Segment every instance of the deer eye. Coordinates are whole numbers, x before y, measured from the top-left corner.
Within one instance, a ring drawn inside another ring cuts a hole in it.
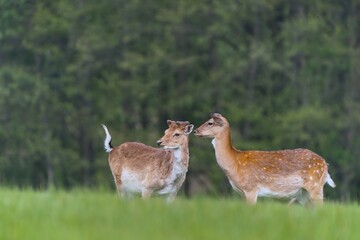
[[[214,124],[212,122],[208,122],[209,127],[210,126]]]
[[[181,135],[179,133],[175,133],[174,136],[177,137]]]

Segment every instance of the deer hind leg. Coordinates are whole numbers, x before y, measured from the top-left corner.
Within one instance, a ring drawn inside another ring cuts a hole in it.
[[[297,199],[297,197],[293,197],[295,198],[291,198],[288,204],[288,206],[292,205]]]
[[[300,189],[296,195],[290,199],[290,200],[288,204],[288,206],[292,205],[296,200],[299,204],[306,206],[304,205],[308,205],[310,201],[310,197],[307,191],[308,190],[302,189]]]
[[[312,203],[316,205],[322,205],[323,203],[323,187],[326,182],[327,172],[327,167],[326,163],[323,161],[317,163],[317,167],[312,169],[312,172],[310,172],[309,182],[308,182],[306,187],[305,187],[309,195],[309,197]]]
[[[323,203],[323,190],[322,188],[311,192],[309,192],[310,198],[316,205],[322,205]]]
[[[123,191],[121,178],[120,175],[114,175],[115,186],[116,186],[117,191],[118,195],[120,198],[124,198],[128,196],[130,196],[124,191]]]
[[[310,200],[309,197],[309,193],[308,195],[307,191],[303,191],[302,193],[295,197],[291,198],[288,204],[288,206],[292,205],[296,201],[301,205],[305,206],[309,204]]]
[[[301,189],[298,194],[295,198],[299,204],[306,206],[307,205],[310,203],[310,197],[307,191],[308,190],[302,189]]]
[[[310,201],[316,205],[321,206],[323,203],[323,189],[320,185],[319,187],[313,188],[311,190],[307,190],[308,192]]]

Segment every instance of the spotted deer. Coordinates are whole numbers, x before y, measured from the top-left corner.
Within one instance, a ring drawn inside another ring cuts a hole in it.
[[[167,201],[173,201],[177,193],[184,181],[188,170],[189,160],[188,137],[192,131],[194,126],[188,122],[167,120],[168,127],[163,137],[156,143],[162,148],[156,148],[137,142],[126,142],[114,148],[111,143],[112,138],[106,126],[102,125],[105,131],[106,135],[104,143],[105,150],[109,153],[108,160],[118,193],[121,197],[131,196],[135,193],[141,193],[142,198],[148,198],[154,194],[167,196]]]
[[[256,204],[258,196],[262,196],[280,198],[290,198],[290,204],[297,200],[300,204],[323,203],[323,188],[326,182],[334,189],[335,185],[328,172],[327,162],[319,155],[307,149],[302,149],[271,151],[241,151],[233,147],[231,140],[230,125],[226,118],[218,113],[214,113],[211,118],[194,131],[194,134],[199,137],[213,138],[212,143],[215,150],[215,154],[217,162],[228,178],[231,185],[234,190],[245,195],[247,203]]]

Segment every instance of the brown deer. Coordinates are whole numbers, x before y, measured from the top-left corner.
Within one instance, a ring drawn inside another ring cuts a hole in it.
[[[302,149],[271,151],[243,151],[235,149],[232,145],[231,140],[230,125],[226,118],[218,113],[214,113],[211,118],[194,131],[194,134],[199,137],[213,138],[212,143],[215,149],[215,153],[217,162],[228,178],[233,189],[238,192],[244,194],[248,203],[255,204],[258,196],[264,196],[280,198],[291,198],[290,204],[296,200],[301,204],[305,204],[314,202],[322,204],[323,200],[323,188],[326,182],[332,187],[336,187],[328,172],[327,162],[319,155],[307,149]]]
[[[185,179],[189,163],[188,137],[193,129],[193,125],[188,122],[176,121],[167,120],[168,128],[165,132],[165,134],[157,143],[161,148],[156,148],[137,142],[126,142],[114,148],[111,144],[111,136],[106,126],[102,125],[105,131],[106,135],[104,143],[105,150],[110,153],[108,159],[111,171],[114,178],[117,190],[120,196],[131,196],[135,193],[141,193],[143,198],[147,198],[154,194],[161,195],[167,195],[167,201],[171,201],[175,198],[177,193]]]

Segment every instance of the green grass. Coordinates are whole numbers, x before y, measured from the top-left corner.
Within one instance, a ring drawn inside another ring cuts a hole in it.
[[[184,199],[178,198],[172,204],[167,204],[163,199],[157,198],[144,201],[138,198],[126,201],[118,199],[116,193],[78,190],[67,192],[61,191],[36,192],[29,190],[0,189],[0,239],[60,239],[64,240],[95,239],[127,239],[198,239],[277,239],[360,239],[360,207],[356,204],[325,203],[322,208],[305,208],[298,205],[288,206],[283,203],[267,201],[263,201],[254,206],[248,206],[241,200],[237,198],[226,199],[212,198]]]

